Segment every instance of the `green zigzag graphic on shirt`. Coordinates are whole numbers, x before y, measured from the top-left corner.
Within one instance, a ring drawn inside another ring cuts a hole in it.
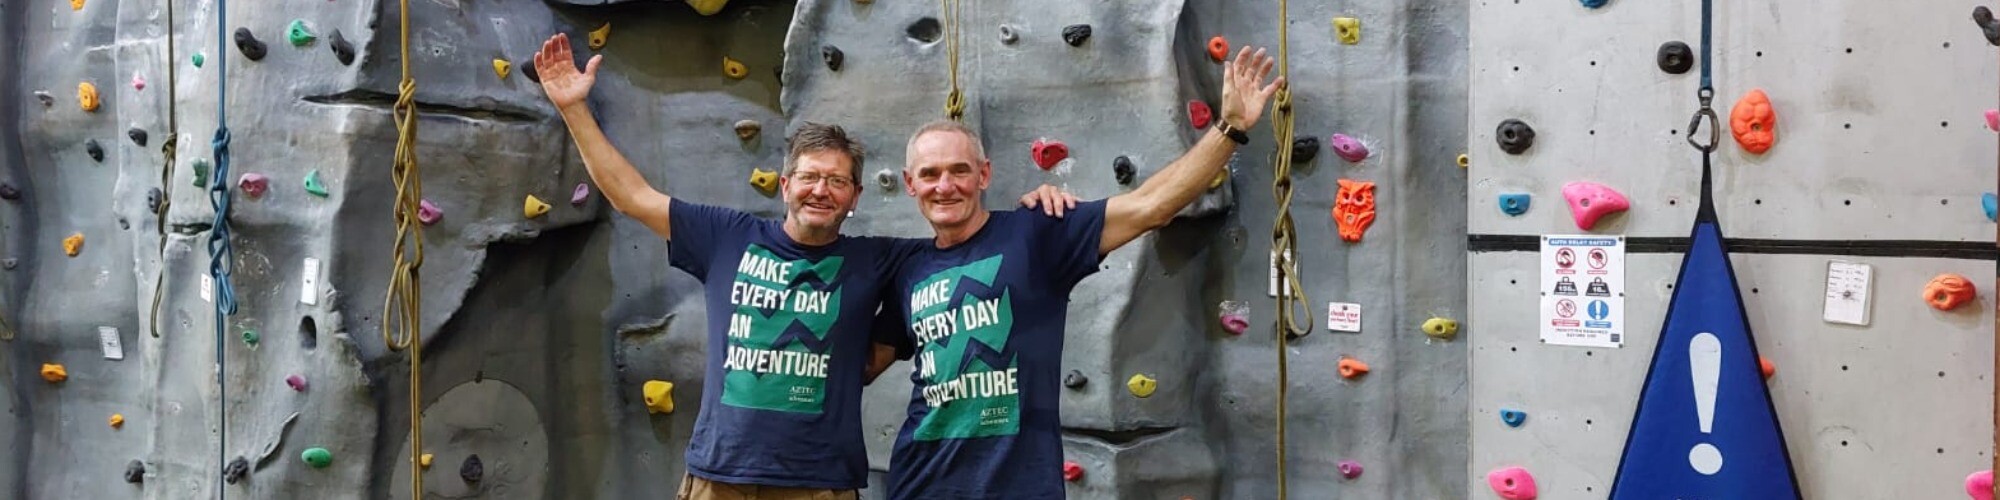
[[[827,360],[832,358],[833,342],[827,338],[841,311],[841,291],[828,283],[839,274],[844,258],[835,255],[815,262],[807,259],[785,260],[757,244],[746,247],[732,289],[732,300],[736,305],[728,334],[722,402],[733,407],[803,413],[822,413],[825,394]],[[753,302],[756,295],[749,290],[787,291],[778,307],[765,307],[773,304]],[[769,353],[767,358],[756,353]],[[737,322],[748,320],[747,326]]]
[[[951,334],[925,344],[920,362],[932,369],[921,381],[920,393],[927,403],[935,396],[950,399],[930,409],[913,433],[913,438],[920,441],[1013,435],[1018,433],[1020,420],[1020,400],[1011,376],[1007,372],[1017,366],[1016,354],[1006,346],[1014,326],[1010,290],[992,288],[1003,259],[997,256],[941,271],[920,282],[913,290],[920,291],[940,282],[949,283],[942,300],[917,310],[912,317],[912,324],[939,315],[949,318]]]

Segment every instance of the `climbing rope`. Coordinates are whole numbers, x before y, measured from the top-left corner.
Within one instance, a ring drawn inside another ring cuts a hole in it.
[[[173,176],[177,150],[178,132],[178,116],[173,93],[177,90],[177,60],[174,37],[171,32],[175,22],[175,14],[172,1],[167,1],[167,24],[170,33],[166,36],[168,52],[167,63],[169,79],[167,88],[169,108],[168,118],[169,132],[168,137],[161,146],[165,158],[160,185],[161,193],[154,209],[160,246],[160,268],[156,275],[154,296],[150,312],[149,331],[154,338],[160,337],[159,315],[164,295],[164,277],[166,273],[167,233],[168,224],[166,218],[171,203],[170,188]]]
[[[942,0],[945,36],[947,40],[948,63],[950,83],[950,88],[944,108],[947,117],[956,121],[962,121],[965,106],[963,94],[958,80],[959,46],[959,33],[961,26],[958,15],[960,0]]]
[[[228,217],[230,198],[227,180],[228,175],[230,134],[226,122],[227,57],[219,57],[226,53],[227,32],[226,0],[217,0],[217,48],[218,58],[217,89],[217,128],[212,143],[216,164],[209,186],[209,194],[215,216],[210,232],[208,247],[210,255],[210,273],[215,282],[215,346],[216,380],[218,388],[217,415],[219,419],[217,458],[218,472],[226,471],[225,456],[227,448],[227,409],[226,358],[224,354],[224,339],[227,329],[226,318],[236,312],[235,296],[229,278],[233,265],[233,258]],[[223,488],[218,487],[215,494],[218,499],[223,498]]]
[[[1290,210],[1292,194],[1291,168],[1294,134],[1294,117],[1288,83],[1275,93],[1272,126],[1276,143],[1273,179],[1274,198],[1278,206],[1272,241],[1272,252],[1277,262],[1276,273],[1280,283],[1275,334],[1278,358],[1277,417],[1277,450],[1278,500],[1285,500],[1287,492],[1285,430],[1288,377],[1287,342],[1292,339],[1305,336],[1312,329],[1312,320],[1304,289],[1297,276],[1295,264],[1291,257],[1296,246],[1294,226]],[[1278,55],[1280,77],[1289,82],[1288,60],[1288,1],[1280,0]],[[1296,323],[1302,317],[1305,325]],[[1254,88],[1245,91],[1255,92]]]
[[[390,350],[409,350],[409,409],[410,413],[412,498],[423,498],[422,475],[420,457],[422,451],[421,330],[419,269],[423,260],[422,236],[418,216],[421,200],[421,181],[415,155],[416,139],[416,109],[414,104],[415,82],[411,77],[409,51],[409,1],[401,0],[401,44],[402,76],[399,86],[399,95],[393,109],[399,134],[392,175],[397,191],[394,215],[397,231],[392,275],[385,299],[383,334],[385,343]]]

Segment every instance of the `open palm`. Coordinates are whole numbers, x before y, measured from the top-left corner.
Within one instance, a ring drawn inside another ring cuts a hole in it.
[[[593,56],[582,71],[577,70],[567,34],[559,33],[545,41],[540,51],[535,54],[533,64],[541,80],[541,85],[554,105],[561,109],[582,104],[594,82],[602,55]]]

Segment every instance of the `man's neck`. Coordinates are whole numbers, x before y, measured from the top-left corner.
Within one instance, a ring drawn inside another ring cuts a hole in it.
[[[838,230],[824,231],[818,231],[802,226],[794,219],[787,218],[783,225],[784,232],[796,243],[809,246],[821,246],[833,243],[839,238]]]
[[[978,209],[965,223],[955,227],[945,228],[933,227],[936,234],[935,245],[940,248],[949,248],[965,242],[978,232],[990,218],[990,213],[982,209]]]

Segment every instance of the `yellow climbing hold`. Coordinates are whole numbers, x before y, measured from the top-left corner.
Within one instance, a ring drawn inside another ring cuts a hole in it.
[[[1423,332],[1428,336],[1438,339],[1449,339],[1455,336],[1458,330],[1458,324],[1455,320],[1439,317],[1432,317],[1424,322],[1422,326]]]
[[[1222,185],[1222,184],[1229,176],[1229,172],[1225,169],[1217,174],[1211,181],[1208,188],[1212,190]]]
[[[768,194],[774,192],[777,187],[778,181],[778,177],[776,172],[762,169],[754,169],[749,182],[754,186]]]
[[[1156,380],[1144,374],[1134,374],[1128,381],[1127,385],[1132,394],[1140,398],[1146,398],[1153,394],[1157,384]]]
[[[741,79],[746,77],[748,73],[746,66],[742,63],[726,56],[725,55],[723,65],[723,70],[727,76],[733,79]]]
[[[71,235],[63,240],[63,247],[66,254],[70,257],[76,257],[80,252],[84,243],[84,236],[79,232]]]
[[[125,418],[120,414],[115,413],[109,417],[109,425],[114,428],[122,428],[122,424],[125,422]]]
[[[1333,20],[1333,24],[1340,43],[1349,45],[1353,45],[1358,43],[1360,36],[1360,24],[1358,18],[1346,17],[1338,17]]]
[[[85,4],[85,0],[70,0],[70,4],[72,7],[73,11],[80,11]]]
[[[524,202],[524,215],[528,218],[535,218],[544,214],[550,210],[551,206],[531,194],[527,196]]]
[[[608,42],[608,37],[611,27],[608,22],[596,30],[589,31],[589,45],[591,49],[596,50],[602,49]]]
[[[44,363],[40,371],[40,375],[47,381],[51,383],[61,382],[67,379],[67,373],[65,367],[58,363]]]
[[[727,4],[728,0],[684,0],[691,6],[701,15],[708,16],[712,15],[718,12]]]
[[[79,104],[84,111],[93,112],[99,108],[99,95],[95,86],[89,82],[83,82],[79,84],[78,91]]]
[[[499,78],[504,79],[507,77],[511,64],[506,59],[495,58],[493,61],[493,67],[496,74]]]
[[[1461,154],[1457,156],[1456,164],[1461,168],[1469,168],[1469,156],[1466,154]]]
[[[429,468],[433,461],[434,455],[429,453],[421,454],[419,461],[419,465],[424,468]]]
[[[670,414],[675,410],[671,392],[673,383],[659,380],[648,380],[643,387],[644,402],[650,413],[663,413]]]

